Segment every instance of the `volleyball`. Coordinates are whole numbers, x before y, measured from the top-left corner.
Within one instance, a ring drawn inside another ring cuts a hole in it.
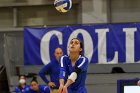
[[[58,10],[60,12],[65,13],[69,11],[71,9],[72,5],[72,1],[70,0],[55,0],[54,3],[54,5],[57,11]]]

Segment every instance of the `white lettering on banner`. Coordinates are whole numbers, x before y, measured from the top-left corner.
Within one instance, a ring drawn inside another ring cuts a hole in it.
[[[95,31],[98,35],[98,64],[105,64],[116,63],[120,62],[118,60],[118,53],[119,55],[118,51],[115,51],[114,54],[114,58],[111,60],[113,61],[107,62],[107,40],[106,35],[109,31],[109,28],[105,28],[103,29],[95,29]],[[89,62],[91,62],[91,59],[93,55],[93,48],[94,50],[93,45],[94,47],[93,41],[90,34],[86,30],[82,29],[77,29],[73,31],[70,35],[68,39],[67,46],[67,54],[69,54],[68,49],[69,44],[71,39],[74,38],[76,38],[80,33],[83,37],[84,45],[84,52],[85,56],[89,59]],[[50,47],[49,46],[50,40],[53,35],[56,35],[59,41],[60,46],[61,45],[63,44],[62,39],[62,35],[63,35],[60,31],[54,30],[47,32],[43,37],[41,41],[41,46],[40,44],[41,52],[41,58],[44,64],[47,64],[50,60],[50,56],[49,51]],[[135,57],[134,53],[135,55],[134,46],[135,45],[134,38],[135,38],[134,34],[137,30],[137,28],[123,28],[123,32],[122,33],[124,32],[126,35],[126,45],[125,43],[126,49],[126,63],[133,63],[135,62],[134,55]]]
[[[82,34],[84,43],[84,52],[85,56],[89,59],[89,62],[91,62],[91,60],[93,53],[93,43],[92,39],[90,35],[86,30],[82,29],[76,29],[78,30],[74,30],[70,36],[68,40],[67,46],[69,46],[69,44],[72,38],[76,38],[78,34]],[[67,48],[67,50],[68,55],[69,53]]]
[[[107,62],[107,64],[114,64],[118,63],[118,51],[115,51],[115,55],[112,61]]]
[[[50,61],[50,56],[49,51],[50,47],[49,46],[50,40],[53,35],[56,35],[58,38],[60,46],[62,43],[62,33],[58,31],[54,30],[47,32],[43,37],[41,41],[40,47],[41,51],[40,49],[41,53],[41,58],[44,64],[48,64]]]
[[[106,53],[107,55],[106,50],[106,33],[110,31],[109,30],[108,28],[104,29],[96,29],[95,32],[98,33],[98,61],[99,65],[101,63],[107,63]]]
[[[114,58],[113,57],[112,61],[107,62],[107,54],[106,50],[107,52],[106,48],[107,50],[106,45],[107,47],[106,43],[107,39],[106,41],[106,33],[110,31],[109,30],[108,28],[104,29],[96,29],[95,32],[98,33],[98,64],[112,64],[116,63],[114,64],[118,63],[118,51],[115,51]]]
[[[135,59],[134,61],[134,34],[137,30],[137,28],[123,28],[123,32],[125,32],[126,36],[125,35],[126,39],[126,63],[134,63]]]

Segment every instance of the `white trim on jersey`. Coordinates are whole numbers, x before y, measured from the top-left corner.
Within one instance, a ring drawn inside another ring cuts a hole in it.
[[[80,57],[84,59],[83,60],[82,63],[77,67],[80,68],[85,62],[85,58],[84,57]]]
[[[79,60],[80,57],[81,59],[81,55],[80,54],[77,60]]]
[[[49,87],[45,86],[44,89],[44,91]]]
[[[60,60],[61,66],[62,68],[63,66],[63,60],[64,56],[62,56]]]
[[[63,77],[65,77],[65,71],[63,71]]]

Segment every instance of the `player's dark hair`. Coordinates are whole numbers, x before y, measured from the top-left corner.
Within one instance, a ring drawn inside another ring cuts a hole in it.
[[[33,77],[31,81],[32,82],[30,83],[35,82],[38,84],[37,77]]]
[[[18,78],[19,80],[22,76],[26,79],[25,75],[19,75]]]

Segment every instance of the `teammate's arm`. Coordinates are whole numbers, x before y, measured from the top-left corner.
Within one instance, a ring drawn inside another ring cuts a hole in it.
[[[46,65],[39,71],[39,75],[43,80],[44,82],[48,84],[49,82],[50,81],[46,78],[45,73],[47,72],[51,72],[49,71],[51,64],[50,63]]]

